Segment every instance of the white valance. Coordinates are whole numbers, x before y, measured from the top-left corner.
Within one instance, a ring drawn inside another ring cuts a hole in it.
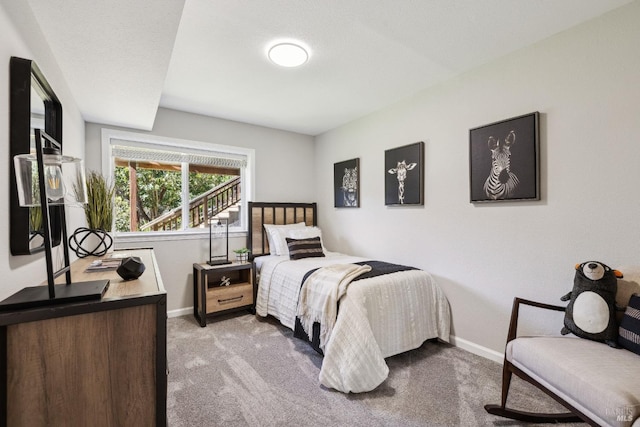
[[[185,148],[178,151],[177,147],[173,147],[165,149],[151,148],[145,148],[140,144],[130,145],[131,143],[127,141],[125,145],[112,144],[111,148],[112,156],[127,161],[154,161],[168,163],[180,163],[185,162],[190,164],[228,168],[240,169],[247,166],[247,160],[246,156],[239,154]]]

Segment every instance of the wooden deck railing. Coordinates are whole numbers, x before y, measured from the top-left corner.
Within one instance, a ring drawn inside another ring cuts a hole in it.
[[[203,226],[207,226],[209,218],[213,217],[241,201],[241,177],[236,177],[200,195],[189,202],[189,228],[193,228]],[[157,231],[176,230],[180,229],[182,221],[182,207],[177,207],[140,227],[140,231]]]

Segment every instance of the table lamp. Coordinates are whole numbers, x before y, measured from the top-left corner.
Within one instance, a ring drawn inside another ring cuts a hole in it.
[[[97,299],[101,299],[109,285],[109,279],[73,283],[71,279],[68,243],[64,206],[87,203],[85,174],[82,159],[61,155],[61,144],[40,129],[35,129],[36,154],[18,154],[14,159],[19,203],[21,207],[41,206],[44,237],[45,254],[47,269],[47,286],[39,286],[27,287],[0,302],[0,310],[11,310],[32,308],[55,304]],[[60,216],[64,257],[64,267],[54,272],[52,252],[51,228],[49,206],[62,206]],[[55,279],[65,273],[66,284],[55,284]]]
[[[220,265],[231,264],[228,258],[229,241],[228,226],[228,219],[216,217],[209,220],[209,260],[206,264],[213,265]],[[224,255],[213,255],[213,237],[219,238],[223,236],[224,234],[226,241],[226,250]]]

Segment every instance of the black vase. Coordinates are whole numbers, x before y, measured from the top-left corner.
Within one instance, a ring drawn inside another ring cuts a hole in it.
[[[122,260],[121,265],[117,268],[116,272],[126,281],[136,279],[145,271],[145,266],[140,257],[134,257],[127,257]]]

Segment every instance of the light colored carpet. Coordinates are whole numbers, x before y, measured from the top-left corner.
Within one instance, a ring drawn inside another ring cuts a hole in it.
[[[210,319],[206,328],[201,328],[191,315],[168,319],[168,418],[170,427],[211,426],[481,426],[515,426],[521,423],[487,414],[482,407],[487,403],[500,403],[501,365],[447,344],[438,342],[426,342],[418,349],[386,359],[390,369],[389,378],[373,392],[359,394],[345,394],[321,387],[317,378],[323,358],[303,342],[293,337],[291,332],[273,319],[262,319],[249,314],[240,313]],[[509,399],[510,406],[528,410],[563,411],[561,407],[537,389],[514,377]]]

